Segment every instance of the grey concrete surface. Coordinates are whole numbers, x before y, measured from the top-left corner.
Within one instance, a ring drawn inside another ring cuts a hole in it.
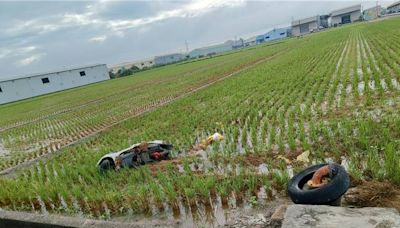
[[[395,209],[387,208],[376,208],[372,207],[360,208],[354,208],[338,207],[318,205],[290,205],[286,211],[282,225],[282,228],[312,227],[319,228],[375,228],[400,228],[400,214]]]
[[[137,222],[128,223],[108,221],[88,219],[75,217],[71,217],[55,215],[49,215],[30,213],[22,212],[6,211],[0,209],[0,227],[15,228],[13,227],[24,228],[54,228],[75,227],[90,228],[94,227],[99,228],[133,228],[156,227],[176,227],[177,224],[165,223],[161,224],[143,223],[135,223]]]

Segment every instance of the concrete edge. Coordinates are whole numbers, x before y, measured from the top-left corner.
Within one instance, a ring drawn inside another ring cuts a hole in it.
[[[77,227],[90,228],[94,227],[105,228],[111,227],[124,228],[140,228],[157,225],[157,224],[133,222],[123,222],[107,221],[91,219],[75,217],[71,217],[59,215],[47,214],[40,214],[24,212],[10,211],[0,209],[0,227],[6,227],[11,228],[15,227],[22,228],[26,227],[35,228],[54,228]],[[174,227],[174,225],[166,223],[167,224],[159,224],[163,227]]]

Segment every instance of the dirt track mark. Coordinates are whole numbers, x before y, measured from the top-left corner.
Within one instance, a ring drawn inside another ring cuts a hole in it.
[[[15,122],[15,123],[7,125],[3,127],[0,127],[0,132],[4,132],[4,131],[30,124],[39,121],[48,119],[62,114],[67,113],[84,108],[97,103],[105,102],[108,98],[118,96],[121,94],[124,94],[133,90],[142,88],[148,85],[151,85],[155,83],[154,81],[150,81],[131,87],[127,88],[123,90],[113,93],[109,95],[100,97],[101,98],[96,99],[74,106],[57,111],[41,116],[36,117],[31,119],[24,120]],[[157,84],[173,81],[184,76],[185,77],[205,70],[201,67],[192,70],[187,72],[182,75],[177,75],[161,80],[157,81]],[[235,60],[227,60],[222,62],[209,65],[208,67],[214,67],[222,65],[230,62]]]

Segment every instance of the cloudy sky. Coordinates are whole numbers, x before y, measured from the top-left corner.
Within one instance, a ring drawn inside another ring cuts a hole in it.
[[[19,1],[9,2],[0,0],[0,79],[75,66],[97,63],[106,63],[110,65],[133,60],[138,60],[156,55],[185,51],[185,39],[190,49],[241,37],[245,38],[259,33],[263,33],[274,27],[288,26],[291,20],[326,13],[334,9],[360,3],[347,1],[316,1],[312,2],[296,1],[255,1],[233,0],[208,0],[142,1],[31,1],[25,2]],[[363,7],[373,6],[376,1],[363,1]],[[381,2],[385,6],[391,2]]]

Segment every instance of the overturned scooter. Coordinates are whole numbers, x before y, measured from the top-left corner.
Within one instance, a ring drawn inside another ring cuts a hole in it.
[[[288,188],[288,192],[290,197],[294,203],[299,204],[331,205],[339,206],[342,195],[347,191],[350,185],[350,180],[348,175],[344,168],[340,165],[335,163],[330,163],[328,164],[320,164],[312,166],[302,171],[296,175],[289,181]]]

